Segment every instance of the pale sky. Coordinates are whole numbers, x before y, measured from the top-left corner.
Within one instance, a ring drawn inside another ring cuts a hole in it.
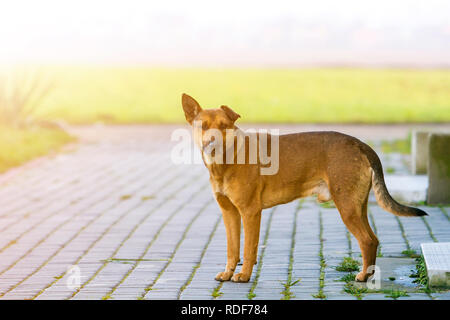
[[[117,1],[56,1],[48,0],[30,1],[0,1],[0,62],[76,63],[127,64],[199,65],[218,66],[241,65],[299,66],[304,65],[344,64],[435,66],[450,65],[450,1],[446,0],[366,0],[315,0],[301,1],[297,0],[255,1],[236,0],[218,1],[197,0],[139,1],[135,0]]]

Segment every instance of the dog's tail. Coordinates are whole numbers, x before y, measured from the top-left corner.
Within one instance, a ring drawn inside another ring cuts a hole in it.
[[[377,154],[370,147],[366,146],[365,150],[364,150],[372,169],[372,187],[374,191],[377,203],[385,210],[397,216],[415,217],[416,216],[425,216],[428,214],[420,209],[403,205],[394,200],[389,193],[386,187],[381,162]]]

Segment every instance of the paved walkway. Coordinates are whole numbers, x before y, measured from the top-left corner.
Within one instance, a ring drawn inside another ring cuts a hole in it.
[[[0,299],[249,299],[286,299],[284,283],[302,279],[289,288],[291,299],[313,299],[320,291],[329,299],[356,299],[343,291],[344,282],[336,281],[345,274],[334,269],[345,257],[351,256],[359,260],[359,249],[355,240],[347,231],[335,208],[324,208],[310,198],[263,211],[258,263],[249,283],[216,282],[213,276],[224,268],[226,253],[225,230],[217,204],[213,200],[206,169],[201,165],[174,165],[170,159],[171,144],[169,138],[174,126],[101,127],[73,128],[74,133],[80,136],[80,143],[57,155],[38,159],[0,176]],[[450,241],[450,208],[423,207],[431,215],[423,219],[398,218],[370,204],[370,220],[380,238],[382,258],[402,256],[402,251],[409,249],[419,250],[420,242]],[[405,299],[450,299],[449,293],[411,293]],[[385,293],[366,294],[362,299],[385,299]],[[403,160],[390,156],[399,168]],[[382,138],[383,130],[371,129]]]

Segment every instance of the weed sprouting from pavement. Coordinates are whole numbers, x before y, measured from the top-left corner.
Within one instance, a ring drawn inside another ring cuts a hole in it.
[[[295,297],[295,296],[290,290],[291,287],[294,286],[299,283],[301,279],[300,278],[294,281],[293,281],[289,279],[288,281],[284,282],[282,282],[284,290],[280,293],[284,295],[283,296],[282,300],[290,300],[290,299]]]
[[[404,297],[409,296],[406,291],[398,289],[399,288],[393,288],[389,291],[385,291],[386,294],[385,297],[391,298],[395,300],[399,298],[400,297]]]
[[[213,297],[216,298],[221,296],[222,295],[224,294],[221,292],[220,293],[220,289],[216,287],[213,291],[212,294]]]
[[[368,291],[367,287],[365,285],[360,286],[356,285],[352,282],[347,282],[344,287],[344,292],[354,295],[358,300],[361,300],[363,296],[363,294],[367,293]]]
[[[402,254],[407,256],[411,258],[416,258],[420,257],[414,249],[409,249],[402,251]]]
[[[343,260],[336,268],[337,271],[346,272],[360,271],[359,270],[360,262],[350,257],[344,257]]]

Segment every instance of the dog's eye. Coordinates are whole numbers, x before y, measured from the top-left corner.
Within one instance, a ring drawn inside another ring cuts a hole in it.
[[[227,124],[221,123],[220,122],[219,129],[222,130],[226,129],[227,126],[225,125]]]
[[[208,128],[208,124],[205,122],[202,123],[202,128],[203,130],[207,130]]]

